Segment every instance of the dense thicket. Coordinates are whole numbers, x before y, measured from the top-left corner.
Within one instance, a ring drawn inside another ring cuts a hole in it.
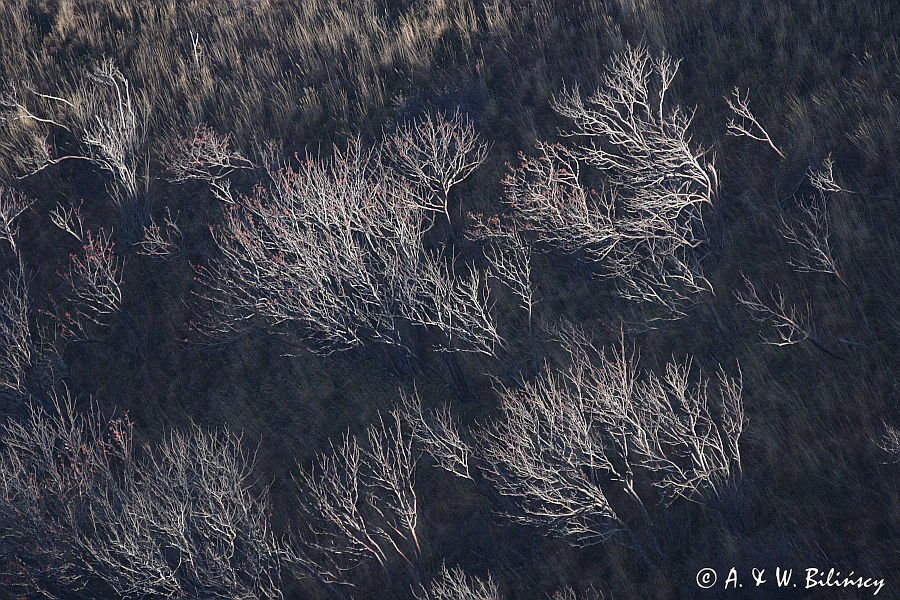
[[[694,597],[699,568],[832,567],[882,578],[900,571],[898,296],[900,252],[896,142],[900,133],[900,12],[892,2],[527,1],[132,1],[8,0],[0,6],[0,542],[0,595],[32,597],[424,598],[433,599]]]

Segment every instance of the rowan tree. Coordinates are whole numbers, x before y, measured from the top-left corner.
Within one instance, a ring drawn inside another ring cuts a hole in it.
[[[417,459],[409,436],[404,430],[399,413],[393,413],[389,418],[369,427],[364,442],[348,434],[326,454],[321,454],[312,469],[301,470],[297,478],[300,488],[297,498],[304,527],[298,534],[299,551],[293,558],[303,573],[311,573],[325,583],[353,585],[352,572],[367,563],[378,565],[389,583],[399,572],[418,573],[421,544],[418,534],[418,501],[414,486]]]
[[[417,205],[426,211],[443,213],[450,225],[449,197],[451,189],[469,177],[474,170],[484,162],[490,150],[490,145],[481,141],[470,120],[458,111],[449,117],[443,114],[432,115],[427,113],[415,121],[401,125],[385,142],[386,154],[393,165],[412,185],[410,189]]]
[[[283,553],[268,526],[266,499],[251,491],[252,462],[240,447],[240,439],[230,434],[209,432],[196,427],[186,432],[175,432],[149,451],[135,449],[130,420],[124,417],[107,419],[94,407],[84,412],[76,410],[74,399],[66,392],[50,396],[47,409],[34,402],[25,420],[7,422],[0,438],[0,560],[6,576],[0,579],[7,593],[38,591],[50,597],[192,598],[281,598],[280,559]]]
[[[535,526],[579,546],[595,544],[652,522],[647,508],[653,496],[646,493],[647,484],[656,490],[655,501],[665,506],[679,499],[702,501],[718,495],[741,470],[739,442],[744,423],[740,381],[720,373],[715,387],[707,379],[693,374],[692,360],[670,362],[662,375],[640,371],[637,356],[623,345],[600,351],[574,329],[565,336],[570,365],[559,373],[548,369],[537,379],[521,388],[500,389],[502,418],[483,431],[477,455],[484,474],[510,503],[503,512],[514,521]],[[628,522],[627,514],[636,512],[644,516],[645,523]]]
[[[699,293],[712,290],[700,267],[699,257],[707,236],[703,221],[703,207],[712,205],[717,186],[717,174],[707,151],[692,141],[690,129],[694,111],[673,104],[667,95],[680,63],[664,55],[654,57],[643,47],[629,47],[612,59],[596,92],[585,98],[577,87],[564,89],[553,104],[555,110],[574,124],[563,136],[573,141],[567,145],[540,143],[537,158],[525,157],[505,181],[505,200],[520,228],[531,233],[540,245],[579,256],[599,267],[599,274],[613,279],[620,293],[630,300],[662,306],[670,316],[681,316]]]
[[[249,196],[238,196],[227,206],[222,226],[212,229],[219,256],[198,270],[204,297],[210,301],[215,316],[202,325],[215,340],[229,340],[255,323],[325,354],[374,342],[409,351],[410,330],[436,330],[444,335],[440,348],[488,353],[501,341],[492,320],[482,279],[476,271],[458,273],[452,260],[424,247],[423,210],[409,200],[409,186],[391,175],[377,156],[355,143],[328,159],[310,160],[272,172],[270,186],[259,185]]]

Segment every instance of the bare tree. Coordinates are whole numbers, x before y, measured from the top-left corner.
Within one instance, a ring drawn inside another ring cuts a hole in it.
[[[805,311],[789,303],[785,298],[781,290],[777,287],[770,291],[767,298],[762,298],[754,285],[744,274],[743,277],[745,291],[734,291],[737,302],[746,309],[754,321],[769,328],[774,335],[760,334],[764,342],[769,345],[782,346],[797,344],[811,337],[811,326],[809,318],[809,306]]]
[[[9,277],[0,295],[0,396],[9,395],[20,399],[26,396],[29,371],[37,359],[38,349],[32,337],[30,327],[30,312],[27,286],[21,274],[17,273]]]
[[[320,456],[315,467],[308,471],[302,470],[297,478],[301,491],[298,498],[302,515],[309,530],[300,534],[300,541],[306,550],[298,559],[299,563],[326,583],[351,584],[350,572],[367,562],[373,562],[381,567],[387,579],[391,580],[398,562],[416,574],[421,548],[417,533],[418,519],[417,499],[414,488],[416,458],[413,451],[411,438],[403,431],[399,414],[394,412],[388,424],[381,420],[367,430],[367,443],[362,447],[356,438],[346,435],[340,445],[331,447],[331,453]]]
[[[266,499],[251,491],[253,462],[241,448],[240,438],[226,432],[216,433],[194,427],[187,432],[173,432],[143,460],[134,465],[134,484],[126,480],[118,492],[122,498],[108,496],[94,508],[96,533],[81,542],[93,571],[123,597],[173,596],[220,598],[281,598],[281,549],[268,523]]]
[[[471,479],[470,466],[472,451],[470,446],[461,436],[448,404],[443,405],[435,411],[425,411],[420,397],[417,391],[411,394],[401,393],[400,415],[410,428],[413,437],[434,460],[439,467],[460,477]]]
[[[33,200],[29,199],[23,194],[13,189],[0,185],[0,240],[4,240],[8,242],[14,254],[18,254],[16,243],[18,228],[16,222],[19,217],[33,204]]]
[[[438,574],[427,586],[422,585],[415,595],[416,600],[500,600],[501,596],[498,587],[489,575],[486,580],[473,576],[469,576],[459,567],[448,569],[443,563]]]
[[[423,248],[423,210],[409,202],[408,185],[390,176],[378,159],[355,143],[329,160],[307,160],[295,168],[288,167],[271,172],[271,187],[259,187],[248,197],[240,197],[227,209],[222,227],[212,231],[220,257],[198,271],[216,315],[205,330],[217,339],[230,339],[247,327],[260,322],[268,329],[296,337],[315,351],[328,353],[374,342],[407,349],[407,327],[433,328],[443,332],[448,348],[490,353],[499,340],[486,303],[486,291],[477,272],[458,276],[453,264]]]
[[[900,463],[900,430],[894,427],[888,425],[884,425],[884,432],[877,441],[878,447],[888,456],[888,462],[896,464]]]
[[[68,588],[75,590],[90,583],[81,577],[87,574],[77,548],[79,533],[89,512],[89,501],[110,482],[114,462],[124,460],[131,448],[114,442],[114,436],[128,436],[126,422],[105,423],[76,415],[71,397],[55,398],[55,407],[48,412],[33,405],[28,418],[23,422],[11,421],[4,426],[0,456],[0,527],[2,563],[10,579],[2,579],[8,586],[10,580],[18,583],[19,591],[43,591],[50,596]]]
[[[565,344],[572,364],[560,374],[547,369],[541,377],[519,389],[501,389],[502,419],[483,432],[480,456],[486,475],[503,495],[510,499],[512,507],[505,514],[516,521],[543,529],[576,545],[597,544],[622,531],[634,531],[635,523],[625,523],[623,506],[617,509],[611,499],[621,495],[651,523],[639,480],[656,488],[662,505],[679,498],[699,501],[717,495],[740,470],[739,440],[744,423],[740,381],[720,374],[717,401],[710,399],[708,379],[692,377],[691,361],[669,363],[663,375],[639,372],[637,357],[622,346],[609,351],[599,351],[576,331],[571,331]]]
[[[379,271],[383,270],[386,278],[398,277],[398,289],[418,260],[418,249],[414,244],[419,215],[396,202],[389,190],[377,187],[371,179],[368,157],[357,144],[328,162],[305,161],[297,169],[287,168],[276,173],[271,189],[258,188],[251,197],[241,198],[238,205],[227,207],[224,224],[213,233],[222,258],[200,270],[200,277],[212,293],[207,294],[220,318],[211,325],[226,334],[257,316],[274,325],[288,322],[301,326],[300,338],[324,352],[360,345],[367,333],[375,338],[395,333],[393,301],[400,290],[384,289]]]
[[[788,264],[798,272],[831,274],[836,277],[842,284],[847,285],[839,269],[832,249],[826,196],[821,192],[808,202],[800,201],[799,207],[803,217],[793,222],[789,222],[782,217],[781,235],[791,244],[802,251],[803,255],[797,258],[792,258]]]
[[[751,139],[765,143],[783,159],[784,155],[774,143],[768,133],[752,113],[749,107],[749,90],[742,95],[740,89],[736,87],[732,90],[731,97],[726,97],[725,99],[729,107],[739,120],[729,119],[727,126],[727,134],[735,136],[745,136]]]
[[[467,178],[487,157],[490,146],[482,141],[468,118],[457,112],[451,116],[426,114],[416,121],[402,125],[386,140],[386,153],[401,174],[413,184],[412,189],[418,205],[426,211],[442,212],[450,224],[449,195],[452,188]]]
[[[208,433],[196,428],[187,433],[174,433],[142,459],[135,454],[130,422],[123,418],[105,420],[96,409],[80,414],[68,393],[54,399],[49,411],[33,405],[28,420],[6,424],[0,445],[0,556],[13,577],[2,579],[7,591],[39,591],[48,596],[146,598],[151,597],[280,598],[280,550],[267,524],[265,500],[250,492],[251,465],[234,435]]]
[[[538,243],[580,256],[602,267],[601,274],[613,279],[624,298],[663,306],[673,316],[682,316],[695,295],[711,289],[700,268],[697,251],[707,241],[701,207],[712,204],[717,184],[716,171],[705,150],[693,144],[689,131],[694,112],[672,104],[666,96],[680,64],[666,56],[651,57],[645,47],[628,48],[612,60],[596,93],[584,99],[577,87],[564,90],[554,101],[555,111],[574,122],[574,129],[564,134],[578,141],[570,146],[540,143],[538,158],[525,158],[505,181],[506,201],[522,229],[535,233]],[[599,190],[589,183],[592,178],[599,181]]]
[[[466,233],[469,238],[486,243],[485,256],[490,266],[490,274],[510,290],[517,299],[521,308],[526,312],[530,328],[535,303],[531,261],[532,255],[531,245],[520,231],[514,227],[504,226],[496,216],[485,219],[482,215],[471,214],[475,226]]]
[[[84,221],[81,211],[83,202],[78,205],[70,204],[66,207],[59,203],[50,212],[50,218],[52,223],[62,231],[70,235],[83,244],[86,237]]]
[[[207,182],[218,199],[229,202],[231,197],[227,178],[238,169],[254,168],[254,163],[231,148],[231,135],[221,135],[206,124],[199,124],[192,137],[178,141],[170,146],[164,160],[174,182],[182,182],[192,180],[198,180]]]
[[[139,235],[149,213],[145,190],[141,189],[142,175],[146,176],[146,158],[144,128],[148,110],[145,99],[133,91],[129,82],[110,59],[103,59],[67,92],[43,93],[26,85],[22,94],[12,87],[0,100],[0,104],[8,113],[0,122],[10,126],[22,120],[45,130],[47,140],[53,130],[67,132],[79,147],[69,153],[57,154],[49,142],[35,139],[31,164],[24,167],[23,177],[29,177],[51,166],[70,160],[87,161],[110,176],[110,195],[120,214],[123,228],[127,234]]]
[[[716,189],[716,173],[712,162],[706,159],[706,151],[693,145],[689,131],[694,111],[671,105],[667,95],[681,63],[665,55],[652,57],[645,46],[627,48],[612,59],[597,91],[585,100],[577,88],[565,89],[554,101],[554,110],[573,121],[576,127],[566,135],[586,140],[574,150],[575,157],[601,170],[609,183],[627,192],[622,201],[634,211],[648,212],[661,220],[676,218],[690,207],[711,203]]]
[[[99,325],[106,325],[108,317],[120,313],[122,306],[122,281],[123,261],[116,255],[114,243],[106,232],[101,229],[96,234],[87,231],[82,248],[83,254],[70,254],[69,269],[64,275],[71,287],[71,299],[78,314]]]
[[[627,529],[599,484],[600,468],[605,461],[591,436],[589,414],[582,408],[579,396],[568,398],[549,370],[542,379],[517,393],[513,390],[503,390],[501,394],[502,420],[485,432],[480,457],[485,465],[487,477],[492,481],[501,495],[511,498],[513,509],[503,511],[507,517],[517,522],[537,527],[580,545],[596,544]]]

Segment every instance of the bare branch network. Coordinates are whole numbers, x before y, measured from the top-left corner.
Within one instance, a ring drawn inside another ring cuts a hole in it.
[[[792,222],[782,218],[782,225],[780,231],[785,240],[802,252],[800,256],[789,260],[788,264],[798,272],[831,274],[846,285],[835,258],[832,246],[828,214],[827,199],[824,193],[817,193],[811,201],[802,201],[798,204],[803,217]]]
[[[742,95],[740,89],[736,87],[732,91],[731,97],[725,97],[726,102],[733,113],[737,116],[738,120],[730,119],[727,124],[727,133],[737,137],[744,136],[754,140],[764,142],[784,160],[785,156],[772,140],[769,134],[752,113],[749,107],[749,90]]]
[[[502,420],[484,431],[478,452],[487,476],[512,505],[505,513],[513,520],[543,529],[576,545],[593,545],[632,528],[610,499],[624,493],[631,509],[647,515],[639,481],[655,487],[659,504],[668,504],[679,498],[700,501],[718,495],[740,471],[739,441],[744,424],[740,379],[730,378],[720,371],[716,387],[703,377],[694,376],[691,360],[669,363],[663,375],[639,372],[637,357],[623,346],[601,352],[574,332],[566,346],[572,363],[559,374],[547,369],[540,378],[521,389],[501,389]]]
[[[438,574],[427,586],[423,585],[415,595],[416,600],[500,600],[501,596],[498,588],[489,575],[486,580],[473,576],[469,576],[461,569],[457,567],[448,570],[446,565],[442,565]]]
[[[410,186],[384,166],[379,155],[354,143],[344,151],[337,150],[331,159],[312,160],[271,172],[271,185],[257,187],[251,195],[236,198],[227,206],[223,225],[212,232],[220,255],[198,272],[205,289],[202,295],[212,303],[216,316],[204,329],[216,339],[230,339],[255,322],[269,329],[294,336],[316,351],[326,354],[372,342],[407,348],[411,328],[439,330],[444,341],[438,348],[492,354],[501,340],[491,316],[487,290],[481,275],[472,268],[458,269],[453,259],[448,260],[424,248],[424,210],[410,200]]]
[[[133,91],[129,82],[111,60],[105,59],[99,62],[68,90],[52,94],[39,92],[29,85],[24,85],[21,94],[16,87],[10,88],[0,99],[0,106],[7,113],[0,118],[0,124],[9,127],[35,126],[29,136],[33,143],[20,165],[23,177],[29,177],[47,168],[69,160],[86,161],[107,174],[110,181],[109,191],[112,199],[119,211],[124,232],[137,238],[149,214],[145,191],[141,186],[142,175],[146,175],[145,124],[148,111],[145,98]],[[60,152],[48,142],[53,131],[67,132],[75,146],[70,152]]]
[[[599,89],[585,99],[577,88],[566,89],[553,101],[556,112],[574,122],[574,128],[565,134],[576,142],[569,145],[539,143],[537,158],[525,158],[505,181],[506,202],[521,229],[531,232],[542,245],[580,256],[601,267],[601,274],[613,279],[624,298],[660,306],[673,316],[681,316],[697,294],[712,290],[703,276],[696,253],[706,240],[702,208],[712,204],[718,177],[707,151],[693,144],[689,131],[694,111],[671,105],[666,97],[680,63],[666,56],[652,57],[645,47],[629,47],[610,62]],[[595,179],[599,189],[588,184]]]
[[[425,410],[418,392],[410,394],[401,392],[400,413],[405,423],[409,426],[413,438],[434,460],[438,467],[465,479],[473,479],[469,469],[472,458],[472,448],[461,436],[458,425],[453,417],[448,404],[442,405],[439,409],[432,411]]]
[[[164,159],[170,173],[172,182],[182,182],[192,180],[215,182],[226,178],[236,170],[255,166],[252,162],[230,148],[231,142],[230,135],[221,135],[206,124],[201,124],[195,129],[193,137],[182,140],[171,147]]]
[[[882,435],[876,441],[880,450],[885,453],[888,463],[896,464],[900,463],[900,429],[885,424]]]
[[[0,459],[0,527],[4,536],[0,557],[15,581],[20,581],[24,590],[39,590],[51,598],[69,589],[87,597],[185,597],[266,599],[281,597],[281,558],[283,554],[268,525],[266,501],[250,491],[252,463],[240,448],[240,440],[228,433],[209,433],[199,428],[173,433],[141,458],[135,454],[130,421],[122,418],[106,420],[94,409],[83,414],[76,412],[72,398],[66,393],[48,411],[34,406],[25,422],[10,422],[4,427]]]
[[[525,235],[514,226],[503,225],[497,216],[486,218],[482,214],[469,213],[473,226],[465,232],[469,239],[485,243],[484,255],[488,263],[490,276],[503,284],[517,300],[521,309],[525,311],[530,326],[532,321],[534,305],[536,302],[532,271],[532,247]]]
[[[0,185],[0,240],[6,241],[14,253],[18,253],[16,242],[18,231],[18,227],[16,222],[21,215],[33,205],[34,201],[30,199],[20,192],[11,188]]]
[[[762,297],[750,279],[743,275],[745,290],[733,292],[739,304],[747,310],[752,320],[766,328],[768,332],[761,332],[760,336],[765,344],[777,346],[784,346],[796,344],[810,338],[812,334],[808,305],[804,310],[788,302],[780,288],[776,287],[768,292],[767,297]]]
[[[109,317],[120,312],[123,298],[122,284],[124,262],[115,252],[115,245],[108,234],[101,229],[95,234],[89,231],[85,234],[81,254],[70,254],[69,269],[63,276],[71,288],[70,298],[78,315],[71,319],[81,321],[76,317],[83,317],[99,325],[107,325]]]
[[[458,111],[448,117],[443,114],[432,115],[428,114],[413,122],[402,125],[386,140],[385,148],[387,157],[401,175],[411,183],[412,196],[419,207],[426,211],[442,213],[450,224],[449,197],[452,188],[466,179],[486,158],[491,146],[481,141],[470,120]]]
[[[305,549],[295,555],[294,562],[324,582],[352,585],[351,573],[365,563],[378,565],[388,581],[396,568],[418,574],[421,546],[418,535],[418,502],[414,487],[416,460],[411,439],[403,430],[400,415],[393,412],[387,423],[383,420],[367,429],[366,443],[362,444],[349,434],[327,454],[322,454],[312,469],[302,470],[298,476],[300,513],[309,530],[300,532],[298,542]]]
[[[30,325],[30,310],[26,283],[20,272],[10,275],[0,294],[0,398],[5,397],[21,398],[26,394],[29,371],[36,361],[39,353],[31,334]]]

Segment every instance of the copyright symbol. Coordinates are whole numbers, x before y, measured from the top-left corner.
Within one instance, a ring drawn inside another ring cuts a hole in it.
[[[714,586],[717,580],[717,575],[716,571],[710,568],[704,568],[697,572],[696,582],[699,587],[703,589],[708,589]]]

